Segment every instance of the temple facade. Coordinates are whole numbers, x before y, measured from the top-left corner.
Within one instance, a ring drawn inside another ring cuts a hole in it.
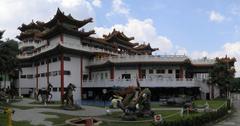
[[[210,88],[207,82],[209,76],[209,72],[217,60],[204,58],[197,60],[193,60],[184,55],[152,55],[152,52],[158,50],[157,48],[152,48],[150,44],[145,44],[133,43],[134,37],[128,37],[122,32],[115,30],[101,38],[91,37],[96,32],[93,30],[89,31],[85,31],[82,27],[93,21],[92,18],[81,20],[74,19],[71,15],[66,15],[58,9],[54,17],[48,22],[33,21],[28,24],[23,24],[18,28],[21,32],[17,37],[20,41],[19,46],[20,52],[18,56],[21,62],[22,71],[19,74],[19,90],[22,95],[34,96],[34,93],[39,89],[46,88],[50,82],[53,86],[53,100],[59,101],[69,83],[73,83],[77,88],[74,94],[74,99],[101,99],[103,89],[110,90],[118,88],[136,85],[136,79],[138,79],[142,87],[149,87],[153,94],[153,99],[156,100],[163,96],[182,94],[205,98],[212,96],[216,97],[220,94],[217,87]]]

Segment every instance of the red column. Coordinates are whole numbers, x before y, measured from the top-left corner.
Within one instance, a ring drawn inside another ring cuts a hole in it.
[[[81,90],[80,88],[81,93],[80,91],[80,96],[82,99],[82,94],[83,88],[82,90],[83,84],[83,57],[81,55],[80,60],[80,86]]]
[[[141,68],[141,64],[138,64],[138,78],[141,79],[142,79],[142,73]]]
[[[110,79],[113,80],[114,80],[114,75],[115,69],[113,64],[112,67],[110,69]]]
[[[179,73],[180,71],[179,75],[180,79],[183,79],[183,68],[184,67],[180,66],[180,70]]]
[[[62,33],[60,36],[60,40],[63,45],[64,42],[64,38]]]
[[[61,98],[63,104],[63,99],[62,98],[64,94],[64,65],[63,54],[61,54],[60,59],[60,76],[61,90]]]

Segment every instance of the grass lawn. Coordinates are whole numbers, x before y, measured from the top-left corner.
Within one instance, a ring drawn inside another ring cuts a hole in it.
[[[146,120],[146,122],[121,122],[122,121],[121,118],[121,114],[122,116],[123,112],[114,112],[110,115],[106,115],[99,117],[102,118],[116,121],[118,122],[104,122],[99,126],[152,126],[152,122],[153,118],[138,118],[138,120],[136,121],[142,121]],[[154,110],[155,114],[160,114],[164,117],[162,118],[169,116],[169,115],[173,115],[179,112],[175,110],[157,110],[159,111],[155,111]]]
[[[219,108],[219,107],[225,103],[226,103],[226,100],[197,100],[193,101],[195,105],[199,106],[203,106],[206,102],[208,103],[210,108],[215,109]]]

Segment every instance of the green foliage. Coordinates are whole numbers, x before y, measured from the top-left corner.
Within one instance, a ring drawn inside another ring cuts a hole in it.
[[[234,64],[236,60],[234,59],[236,58],[230,58],[226,56],[225,58],[220,58],[222,59],[217,58],[215,64],[210,72],[210,79],[208,80],[208,84],[215,85],[217,84],[220,88],[221,89],[226,93],[231,89],[232,89],[232,85],[231,81],[234,79],[235,71]]]
[[[19,62],[17,58],[18,57],[16,57],[19,52],[18,47],[18,42],[14,40],[8,39],[5,41],[0,43],[0,74],[8,75],[9,77],[13,78],[16,74],[16,69],[19,69]]]

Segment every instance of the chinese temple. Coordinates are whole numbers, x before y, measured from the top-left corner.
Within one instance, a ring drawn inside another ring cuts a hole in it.
[[[35,92],[39,89],[46,88],[50,82],[53,86],[53,100],[60,100],[68,84],[71,83],[77,86],[74,96],[75,99],[101,99],[103,88],[109,91],[118,88],[136,85],[136,79],[138,79],[142,87],[149,87],[153,94],[153,100],[157,100],[162,96],[169,96],[183,94],[206,98],[211,94],[207,81],[210,71],[217,59],[209,59],[205,58],[197,60],[193,60],[184,55],[153,55],[151,54],[159,48],[152,48],[150,44],[141,44],[133,42],[135,37],[128,37],[122,32],[115,29],[110,33],[105,35],[101,38],[97,38],[92,36],[96,32],[93,30],[85,31],[83,27],[94,20],[90,18],[83,20],[78,20],[58,9],[54,17],[49,22],[32,21],[28,24],[23,24],[18,28],[21,32],[17,37],[20,41],[19,46],[20,52],[18,56],[21,62],[22,70],[19,75],[19,90],[22,95],[34,97]],[[214,87],[215,92],[214,97],[219,96],[218,87]]]

